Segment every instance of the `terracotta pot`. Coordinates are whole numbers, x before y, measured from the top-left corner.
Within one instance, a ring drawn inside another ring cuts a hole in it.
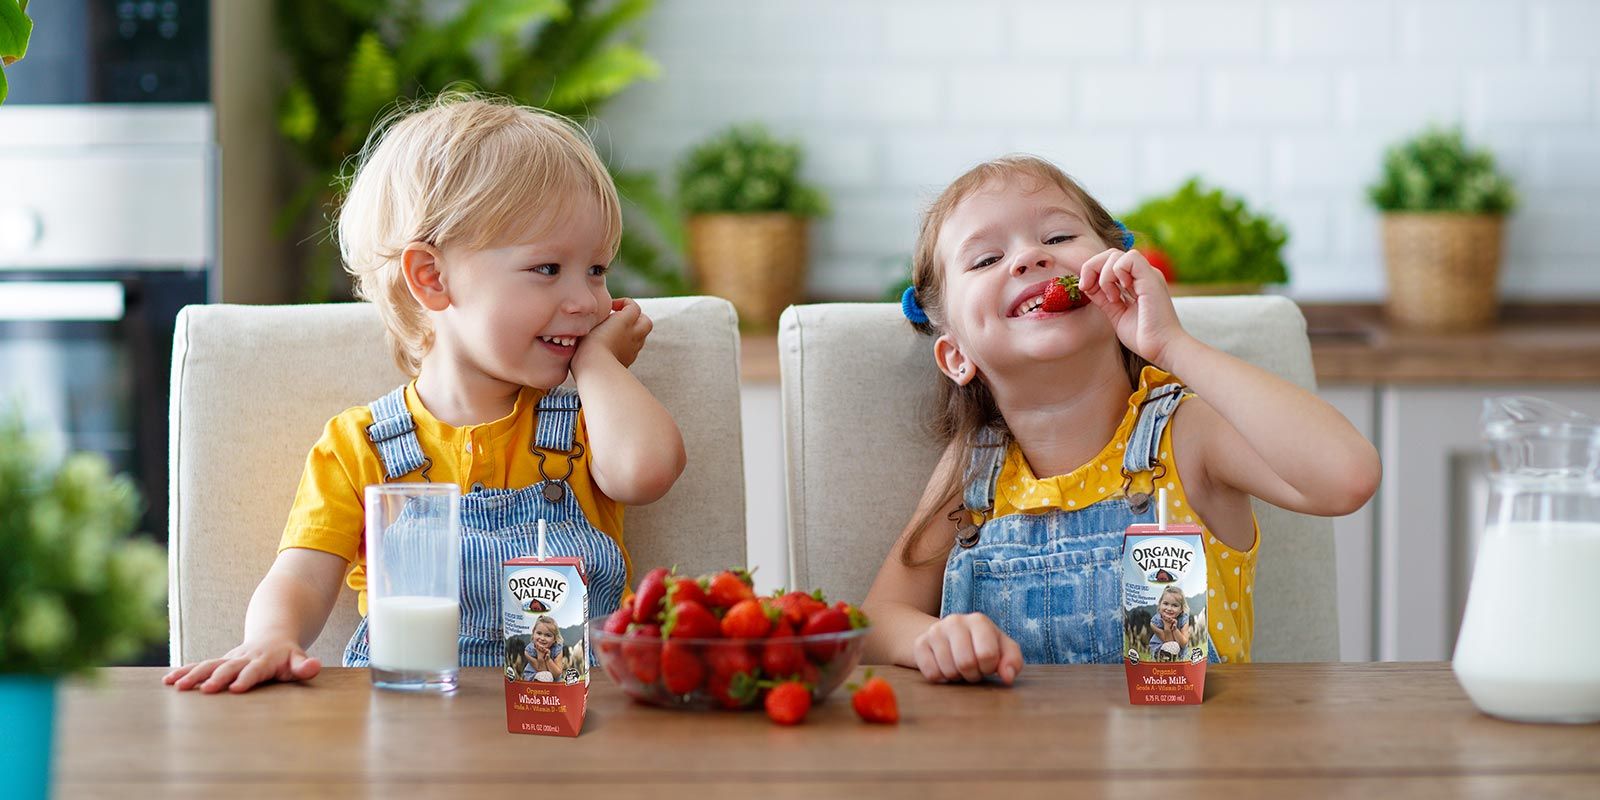
[[[1394,322],[1407,327],[1430,330],[1465,330],[1492,325],[1499,311],[1498,280],[1502,255],[1504,217],[1499,215],[1442,213],[1393,213],[1383,216],[1383,239],[1388,291],[1386,313]]]
[[[775,329],[781,311],[801,300],[804,291],[808,253],[809,219],[786,213],[755,213],[751,214],[701,214],[689,218],[687,233],[690,265],[698,290],[728,299],[736,307],[742,328],[760,330]]]

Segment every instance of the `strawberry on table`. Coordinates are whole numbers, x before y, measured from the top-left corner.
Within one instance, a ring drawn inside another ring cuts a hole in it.
[[[811,690],[805,685],[797,681],[790,681],[778,684],[768,692],[765,702],[765,708],[769,717],[773,722],[784,725],[793,725],[801,723],[809,711],[812,703]]]
[[[658,624],[664,607],[663,603],[667,589],[667,580],[670,574],[667,569],[659,567],[651,570],[641,579],[635,594],[634,611],[634,621],[640,624]]]
[[[860,718],[868,723],[896,724],[899,719],[897,701],[892,688],[882,677],[874,677],[870,668],[865,674],[865,680],[859,685],[852,684],[848,687],[852,692],[852,706]]]
[[[1079,278],[1075,276],[1057,277],[1046,289],[1041,309],[1046,312],[1063,312],[1084,306],[1090,302],[1085,294],[1079,289]]]

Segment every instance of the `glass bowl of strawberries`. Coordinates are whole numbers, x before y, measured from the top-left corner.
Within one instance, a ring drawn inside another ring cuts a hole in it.
[[[857,607],[841,602],[830,605],[820,592],[779,592],[769,596],[756,596],[748,573],[734,569],[695,578],[655,568],[644,576],[633,594],[611,615],[589,620],[591,647],[605,672],[634,700],[664,707],[690,709],[735,709],[760,708],[766,691],[784,682],[799,681],[809,688],[814,701],[819,701],[843,683],[859,662],[869,623]]]

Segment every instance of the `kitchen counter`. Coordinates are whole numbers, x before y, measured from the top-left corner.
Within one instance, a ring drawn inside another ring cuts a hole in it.
[[[1436,384],[1569,383],[1600,382],[1600,304],[1512,304],[1504,307],[1498,325],[1483,330],[1446,334],[1409,331],[1391,326],[1384,318],[1380,304],[1314,304],[1301,305],[1307,320],[1315,368],[1319,384]],[[745,334],[742,345],[742,378],[749,383],[775,383],[780,379],[775,334]]]

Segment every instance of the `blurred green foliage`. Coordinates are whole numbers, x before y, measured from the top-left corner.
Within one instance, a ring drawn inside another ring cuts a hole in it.
[[[129,537],[139,517],[140,501],[136,487],[126,476],[112,476],[103,457],[76,453],[58,465],[49,462],[24,428],[20,414],[13,411],[0,416],[0,582],[0,673],[50,675],[81,673],[95,666],[117,663],[139,654],[145,645],[162,640],[167,633],[165,552],[152,542]]]

